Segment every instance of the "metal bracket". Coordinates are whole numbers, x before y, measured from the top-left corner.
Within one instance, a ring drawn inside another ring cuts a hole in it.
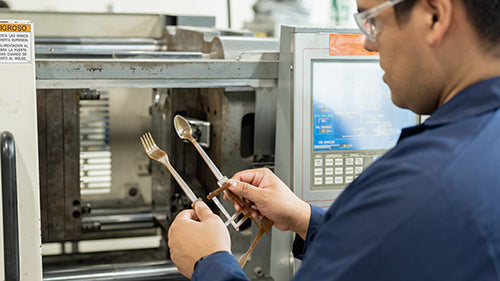
[[[192,118],[186,117],[184,117],[188,122],[190,124],[193,131],[193,136],[201,146],[205,148],[209,148],[210,146],[210,122]]]

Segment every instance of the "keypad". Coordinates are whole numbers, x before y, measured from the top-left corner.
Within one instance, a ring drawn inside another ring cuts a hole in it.
[[[354,181],[358,175],[362,173],[366,167],[374,161],[374,155],[361,155],[358,153],[350,153],[323,154],[317,153],[319,154],[313,154],[313,176],[312,180],[314,186],[346,185]]]

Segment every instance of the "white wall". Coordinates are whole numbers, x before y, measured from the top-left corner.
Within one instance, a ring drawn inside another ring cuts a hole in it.
[[[107,12],[111,9],[116,12],[133,13],[177,14],[186,15],[207,15],[216,17],[216,26],[220,28],[228,28],[227,4],[227,0],[142,0],[138,1],[126,0],[6,0],[12,10],[25,11],[53,11],[76,12]],[[231,7],[232,27],[236,29],[242,29],[244,21],[253,20],[253,12],[252,7],[256,0],[231,0]]]

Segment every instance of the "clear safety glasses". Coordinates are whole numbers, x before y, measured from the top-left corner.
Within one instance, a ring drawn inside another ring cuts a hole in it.
[[[374,41],[377,33],[377,29],[375,25],[375,17],[377,16],[386,9],[392,6],[394,6],[406,0],[390,0],[360,13],[355,13],[354,16],[356,22],[361,31],[366,35],[369,40]]]

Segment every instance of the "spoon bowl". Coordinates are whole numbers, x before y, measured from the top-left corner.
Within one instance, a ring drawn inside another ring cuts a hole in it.
[[[192,129],[190,125],[186,119],[179,115],[174,116],[174,125],[176,132],[181,139],[190,140],[188,141],[193,141],[194,139],[192,135]]]

